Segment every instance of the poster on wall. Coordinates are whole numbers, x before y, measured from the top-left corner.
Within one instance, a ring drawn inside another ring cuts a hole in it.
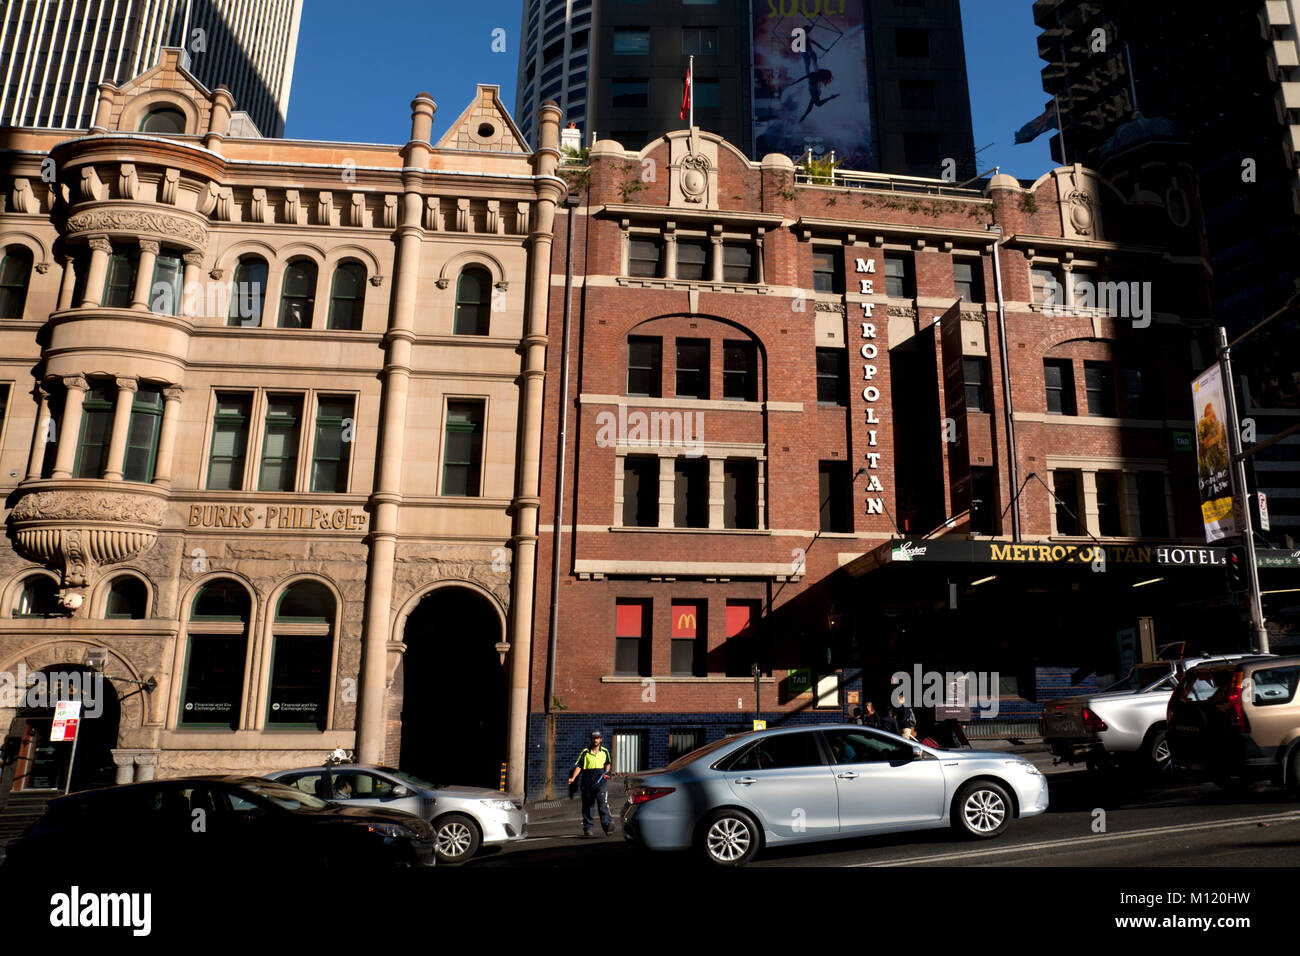
[[[1196,422],[1196,447],[1198,462],[1198,484],[1206,541],[1211,542],[1237,534],[1230,474],[1231,458],[1226,427],[1225,401],[1220,367],[1216,365],[1199,376],[1192,384],[1194,418]]]
[[[866,40],[864,0],[751,0],[754,94],[755,156],[777,153],[796,159],[810,149],[814,159],[833,152],[845,169],[868,170],[877,168],[872,132],[870,76]]]

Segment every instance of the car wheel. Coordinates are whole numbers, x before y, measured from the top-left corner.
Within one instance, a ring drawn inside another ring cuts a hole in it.
[[[700,830],[699,847],[705,859],[714,864],[724,866],[740,866],[752,859],[759,849],[760,837],[759,827],[751,816],[741,810],[728,809],[715,812],[707,818]]]
[[[1300,746],[1293,749],[1287,758],[1286,764],[1287,770],[1284,783],[1291,796],[1300,797]]]
[[[1148,736],[1143,749],[1147,770],[1160,776],[1171,772],[1175,769],[1170,746],[1164,729],[1154,731]]]
[[[992,781],[978,780],[965,785],[959,792],[954,802],[953,825],[961,831],[973,837],[982,839],[996,837],[1006,829],[1012,816],[1012,801],[1006,789],[1001,785]]]
[[[480,838],[477,826],[470,816],[459,814],[451,814],[439,819],[435,824],[435,851],[439,864],[452,865],[463,863],[475,854],[479,846]]]

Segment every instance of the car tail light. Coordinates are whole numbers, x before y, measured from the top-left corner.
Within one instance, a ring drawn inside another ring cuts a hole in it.
[[[1235,729],[1243,733],[1250,731],[1244,712],[1242,700],[1242,688],[1244,676],[1243,672],[1239,670],[1233,674],[1228,690],[1226,701],[1228,708],[1228,717],[1231,724]]]
[[[670,787],[637,787],[628,792],[628,799],[631,804],[641,804],[667,795],[675,791],[676,788]]]
[[[1087,732],[1095,733],[1107,730],[1109,726],[1101,718],[1085,706],[1082,711],[1082,718],[1084,727]]]

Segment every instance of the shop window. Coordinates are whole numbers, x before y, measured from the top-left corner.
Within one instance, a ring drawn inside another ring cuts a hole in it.
[[[724,655],[727,677],[750,677],[753,663],[759,663],[757,653],[756,625],[761,614],[761,602],[749,600],[727,600],[726,607]]]
[[[271,672],[267,725],[310,727],[325,731],[328,710],[333,644],[334,596],[325,586],[314,582],[300,582],[287,589],[279,600],[274,622]]]
[[[204,586],[194,599],[186,643],[186,656],[179,724],[183,727],[219,727],[237,729],[245,690],[245,671],[248,633],[251,605],[248,593],[234,581],[218,580]]]

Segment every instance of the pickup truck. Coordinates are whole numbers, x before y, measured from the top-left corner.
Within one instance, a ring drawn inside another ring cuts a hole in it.
[[[1121,681],[1093,694],[1051,700],[1043,704],[1043,736],[1058,762],[1085,763],[1091,769],[1106,767],[1116,758],[1130,760],[1147,770],[1168,771],[1173,765],[1166,737],[1166,710],[1173,691],[1186,670],[1202,662],[1239,659],[1242,653],[1139,663]]]

